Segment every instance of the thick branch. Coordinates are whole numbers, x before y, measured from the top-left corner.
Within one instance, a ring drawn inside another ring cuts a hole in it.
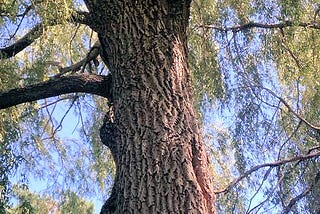
[[[274,24],[267,24],[254,22],[250,22],[242,25],[239,25],[231,27],[221,27],[213,25],[202,25],[198,27],[207,28],[215,29],[215,30],[227,32],[228,31],[239,32],[237,31],[247,30],[253,28],[273,29],[277,28],[281,28],[297,26],[302,27],[317,29],[320,29],[320,23],[315,22],[311,22],[307,23],[308,22],[302,22],[298,23],[291,21],[284,21],[286,22],[282,22]]]
[[[275,162],[267,163],[256,166],[245,172],[244,174],[237,178],[233,181],[225,188],[220,190],[216,190],[215,193],[217,194],[229,191],[229,190],[243,179],[247,177],[254,172],[262,168],[267,167],[276,167],[289,163],[298,161],[302,161],[314,158],[320,156],[320,151],[316,152],[315,152],[305,155],[296,156],[291,158],[286,159],[277,161]]]
[[[0,49],[0,59],[4,59],[9,58],[14,56],[18,53],[20,52],[31,44],[38,38],[42,35],[42,31],[43,25],[41,24],[37,24],[36,26],[32,28],[29,32],[20,39],[18,40],[13,44],[7,47]]]
[[[13,44],[7,47],[3,48],[0,49],[0,59],[6,59],[14,56],[23,50],[31,44],[38,38],[42,35],[44,27],[42,23],[38,23],[40,24],[35,25],[31,30],[20,39],[18,40]],[[69,20],[71,24],[72,23],[77,23],[89,25],[90,23],[89,13],[85,12],[77,11],[76,10]],[[52,23],[52,25],[55,25],[60,23]]]
[[[64,94],[73,93],[77,92],[88,93],[102,96],[111,99],[111,76],[105,76],[93,74],[78,74],[76,75],[64,76],[57,78],[52,79],[44,82],[22,88],[18,88],[10,90],[9,91],[0,93],[0,109],[4,109],[16,105],[41,99],[47,98]]]

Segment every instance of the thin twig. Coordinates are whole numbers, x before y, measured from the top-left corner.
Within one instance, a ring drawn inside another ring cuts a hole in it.
[[[201,28],[208,28],[216,30],[225,32],[230,31],[237,32],[254,28],[271,29],[280,29],[288,27],[294,27],[294,26],[307,28],[320,29],[320,23],[314,22],[315,21],[309,22],[301,22],[297,23],[292,21],[283,21],[285,22],[281,22],[274,24],[270,24],[254,22],[249,22],[245,24],[233,26],[231,27],[223,27],[210,24],[206,25],[200,25],[196,27]]]
[[[305,155],[303,155],[295,156],[291,158],[280,160],[274,162],[258,165],[245,172],[245,173],[237,178],[233,181],[225,188],[218,190],[215,191],[216,195],[217,194],[223,193],[228,191],[238,183],[242,180],[247,177],[254,172],[262,168],[267,167],[275,167],[280,166],[285,164],[302,160],[306,160],[314,158],[320,156],[320,151]]]
[[[255,87],[259,87],[265,90],[278,99],[286,106],[289,111],[290,112],[294,115],[309,127],[314,130],[318,132],[320,131],[320,126],[318,126],[314,125],[309,122],[303,117],[295,111],[292,108],[283,98],[279,96],[274,92],[270,89],[269,89],[261,86],[257,86]]]
[[[300,194],[290,200],[289,204],[286,206],[283,212],[283,214],[286,214],[290,212],[292,208],[297,202],[308,194],[311,190],[311,188],[309,187],[304,190],[306,191],[304,191]]]

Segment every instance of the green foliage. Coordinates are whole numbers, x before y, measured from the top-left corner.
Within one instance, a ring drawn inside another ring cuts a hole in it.
[[[89,214],[93,213],[93,204],[82,199],[77,196],[76,193],[68,191],[65,193],[65,197],[61,206],[61,212],[62,214],[75,213],[85,213]]]
[[[73,130],[88,120],[86,118],[72,125],[63,123],[65,117],[61,117],[62,111],[55,113],[62,105],[57,107],[56,99],[49,99],[42,102],[34,103],[30,105],[21,105],[17,108],[12,108],[0,111],[0,123],[1,161],[0,165],[1,175],[0,179],[1,185],[1,205],[0,210],[4,213],[10,206],[13,195],[12,182],[28,186],[29,179],[36,177],[39,180],[46,178],[49,187],[44,192],[61,196],[61,190],[71,189],[81,191],[83,195],[95,194],[109,188],[113,176],[107,177],[114,169],[110,156],[105,148],[97,149],[100,142],[97,137],[91,139],[87,134],[92,127],[93,121],[88,119],[90,126],[85,126],[79,131],[84,133],[84,140],[74,139],[62,140],[59,132],[63,126],[72,126]],[[28,48],[11,59],[1,60],[0,67],[0,91],[2,91],[43,81],[59,73],[59,67],[64,66],[69,66],[83,59],[96,37],[88,27],[70,24],[71,15],[77,7],[72,1],[48,1],[5,1],[0,10],[1,23],[0,28],[1,36],[1,45],[6,46],[13,43],[32,28],[38,21],[42,23],[40,31],[41,36],[34,41]],[[72,96],[68,95],[59,97],[70,108],[65,116],[70,118],[77,116],[84,117],[77,99],[86,99],[91,106],[95,105],[90,97],[85,98],[80,95]],[[40,210],[47,214],[47,209],[34,210],[34,204],[27,200],[22,199],[19,212],[26,213],[40,213]],[[31,10],[23,16],[15,16],[25,12],[29,5],[33,5]],[[69,203],[75,203],[75,209],[79,208],[81,201],[73,202],[68,199]],[[107,172],[101,167],[103,163],[108,163]],[[101,121],[102,115],[98,114],[96,119]],[[92,212],[92,207],[88,208],[88,213]],[[74,199],[75,195],[69,195]],[[64,210],[68,210],[65,205]],[[99,183],[94,185],[95,181]]]
[[[67,20],[71,18],[73,5],[73,1],[71,0],[43,0],[36,4],[36,11],[38,12],[42,22],[46,25],[51,25],[67,23]]]
[[[99,130],[102,125],[101,120],[104,116],[105,112],[108,112],[108,105],[105,100],[94,96],[94,101],[96,105],[96,111],[91,111],[90,119],[86,122],[90,124],[90,129],[88,134],[90,135],[90,143],[92,147],[92,157],[91,168],[96,174],[96,181],[99,185],[102,190],[107,188],[109,193],[111,190],[112,184],[115,174],[115,165],[110,151],[104,147],[102,147],[99,136],[100,136]]]
[[[300,23],[320,23],[319,1],[295,0],[247,0],[243,1],[229,0],[192,0],[189,34],[189,62],[193,77],[197,106],[202,117],[204,137],[212,166],[216,190],[223,189],[236,178],[252,167],[263,163],[286,159],[313,152],[312,148],[319,146],[320,133],[302,122],[293,111],[313,125],[319,124],[320,118],[320,44],[319,29],[308,27],[300,27]],[[105,100],[80,94],[72,94],[0,111],[0,213],[48,213],[51,206],[63,213],[92,213],[92,205],[79,196],[102,194],[109,191],[114,177],[115,168],[110,152],[101,145],[98,133],[104,114],[109,109]],[[97,39],[95,34],[87,27],[70,23],[74,9],[79,9],[79,3],[68,0],[50,0],[32,1],[32,10],[26,14],[23,21],[21,16],[31,1],[0,0],[0,20],[1,46],[7,46],[20,38],[37,23],[42,23],[41,34],[28,48],[12,59],[0,60],[0,91],[20,86],[40,82],[58,74],[60,66],[69,66],[84,58],[93,42]],[[320,184],[319,179],[319,158],[292,163],[268,169],[260,169],[244,179],[226,193],[218,194],[218,213],[268,213],[282,211],[290,201],[308,188],[313,189],[293,207],[292,211],[298,213],[319,213]],[[41,179],[47,178],[49,188],[43,191],[52,196],[33,193],[27,189],[28,179],[34,177]],[[225,29],[231,27],[244,25],[252,22],[266,24],[284,23],[289,20],[294,26],[268,29],[255,27],[238,30]],[[18,199],[18,205],[10,208],[10,199],[15,195]],[[71,133],[77,133],[77,139],[66,138],[66,128]],[[13,180],[20,185],[13,188]],[[99,71],[106,72],[100,64]],[[51,195],[61,196],[60,200]]]
[[[16,108],[10,108],[0,112],[0,213],[5,213],[6,208],[9,206],[9,196],[11,193],[12,185],[10,180],[10,176],[14,173],[18,166],[22,161],[23,159],[19,152],[15,150],[15,146],[11,142],[15,141],[20,137],[19,133],[18,124],[23,112]],[[2,73],[2,77],[0,80],[0,89],[9,88],[14,87],[14,84],[17,79],[15,73],[9,71],[17,69],[15,62],[5,62],[2,64],[0,64],[0,72]]]
[[[16,15],[18,12],[19,2],[14,0],[0,0],[0,16],[5,15],[11,19],[14,20]],[[0,19],[0,27],[2,23],[2,19]]]
[[[8,213],[21,214],[36,214],[59,213],[63,214],[66,213],[85,213],[89,214],[93,213],[93,204],[79,197],[76,193],[69,191],[69,190],[61,194],[62,200],[58,201],[47,195],[40,195],[36,193],[30,192],[26,186],[14,186],[14,193],[18,200],[17,205],[7,210]]]
[[[193,1],[193,5],[191,9],[190,29],[189,42],[189,61],[193,76],[193,80],[197,101],[196,103],[200,104],[203,96],[206,94],[212,99],[216,98],[223,99],[225,93],[225,89],[224,78],[220,70],[217,57],[217,53],[218,47],[214,40],[212,40],[213,36],[212,31],[198,27],[211,22],[215,19],[216,6],[214,1]]]
[[[252,167],[261,163],[284,159],[308,153],[310,149],[319,146],[319,137],[318,133],[302,122],[291,112],[294,111],[313,125],[319,124],[319,58],[319,29],[301,27],[299,23],[308,23],[319,22],[318,1],[263,1],[255,0],[242,2],[230,0],[214,2],[193,1],[193,8],[191,18],[190,53],[190,63],[194,73],[195,86],[198,99],[209,97],[209,105],[202,109],[202,116],[206,126],[213,126],[224,127],[225,136],[221,143],[219,139],[221,130],[216,128],[204,133],[208,134],[209,149],[214,166],[215,178],[218,183],[217,189],[229,182]],[[281,210],[294,198],[310,187],[312,191],[291,208],[294,212],[305,213],[316,213],[319,209],[315,204],[315,199],[319,192],[315,182],[316,172],[319,167],[319,161],[315,159],[303,163],[291,164],[271,170],[260,170],[253,176],[245,179],[234,189],[225,194],[219,194],[218,199],[218,211],[222,213],[235,213],[254,212],[269,213],[268,208],[274,206]],[[252,22],[264,24],[276,24],[284,21],[291,21],[295,26],[281,28],[267,29],[254,27],[238,31],[226,30],[222,29]],[[211,70],[215,71],[214,77],[206,78]],[[279,96],[290,106],[291,110],[280,100],[275,95]],[[226,155],[233,161],[225,163]],[[208,67],[204,75],[202,64]],[[219,78],[224,81],[216,83]],[[200,51],[202,46],[205,52]],[[216,123],[223,120],[222,124]]]

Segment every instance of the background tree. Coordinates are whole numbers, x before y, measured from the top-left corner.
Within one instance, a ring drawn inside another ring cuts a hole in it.
[[[100,213],[151,212],[178,212],[183,210],[192,212],[207,213],[214,213],[214,198],[212,180],[209,172],[208,161],[197,123],[193,107],[191,77],[187,64],[186,34],[189,16],[190,1],[167,2],[85,1],[88,12],[74,12],[60,7],[69,6],[67,2],[39,2],[44,5],[39,14],[45,19],[18,41],[2,50],[3,58],[14,56],[33,42],[43,28],[54,26],[67,22],[85,23],[97,32],[99,40],[92,47],[84,60],[67,68],[61,68],[59,73],[51,77],[48,81],[9,91],[2,96],[2,108],[17,104],[72,92],[85,92],[99,95],[108,99],[109,109],[100,132],[102,143],[109,147],[116,166],[116,171],[113,188],[110,196]],[[86,74],[63,76],[67,72],[78,70],[88,64],[89,70],[91,61],[98,67],[96,58],[99,53],[108,68],[109,75]],[[60,67],[60,61],[50,60],[43,63]],[[47,149],[40,145],[40,151],[45,155],[52,155]],[[74,162],[81,168],[82,162]],[[54,135],[56,129],[54,129],[50,136]],[[45,77],[42,72],[40,78]]]
[[[33,193],[28,190],[26,186],[14,186],[13,191],[18,200],[18,202],[16,206],[12,208],[7,210],[8,213],[20,214],[27,214],[32,213],[43,214],[54,213],[52,214],[77,213],[93,213],[93,203],[88,202],[81,198],[75,193],[70,191],[65,192],[61,194],[62,198],[58,201],[54,200],[53,198],[47,195],[40,196],[39,194]]]
[[[189,17],[189,1],[165,1],[154,4],[125,1],[121,2],[85,1],[86,7],[79,1],[11,1],[5,0],[0,7],[2,40],[0,90],[5,91],[0,96],[1,116],[0,120],[1,158],[1,202],[2,210],[8,209],[13,180],[28,184],[31,175],[49,179],[47,193],[57,196],[62,193],[61,189],[70,189],[88,195],[107,190],[115,178],[114,192],[102,210],[122,210],[121,205],[116,208],[112,206],[114,200],[130,209],[146,209],[179,210],[180,205],[189,210],[195,205],[191,198],[205,196],[198,208],[211,210],[210,205],[213,200],[212,187],[217,195],[217,213],[253,213],[288,212],[319,213],[319,125],[319,49],[319,7],[317,1],[232,1],[209,1],[193,0]],[[192,75],[197,110],[203,125],[202,130],[212,168],[212,186],[206,163],[198,160],[206,160],[202,143],[192,107],[190,75]],[[65,126],[72,130],[78,128],[81,140],[66,138]],[[192,74],[186,65],[186,36],[188,36],[189,62]],[[66,121],[73,117],[71,111],[75,113],[79,121],[71,127]],[[101,147],[99,132],[104,117],[101,139],[111,150]],[[160,207],[164,200],[175,201],[174,206]],[[99,95],[108,99],[88,95],[87,93]],[[28,103],[42,98],[49,98],[38,102]],[[159,191],[167,188],[165,196]],[[138,200],[129,199],[139,194]],[[185,196],[183,191],[190,193],[189,197]],[[199,164],[203,170],[196,170]],[[17,107],[8,107],[23,103]]]

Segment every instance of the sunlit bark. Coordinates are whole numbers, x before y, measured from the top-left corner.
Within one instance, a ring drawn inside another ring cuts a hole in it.
[[[187,63],[187,45],[186,34],[188,22],[190,2],[186,1],[93,1],[87,2],[91,13],[97,18],[94,28],[98,32],[104,53],[103,57],[112,74],[112,98],[113,108],[112,116],[106,118],[107,125],[102,128],[102,141],[111,148],[117,167],[116,178],[111,196],[102,209],[100,213],[214,213],[214,198],[212,181],[207,157],[197,122],[193,105],[191,79],[191,75]]]

